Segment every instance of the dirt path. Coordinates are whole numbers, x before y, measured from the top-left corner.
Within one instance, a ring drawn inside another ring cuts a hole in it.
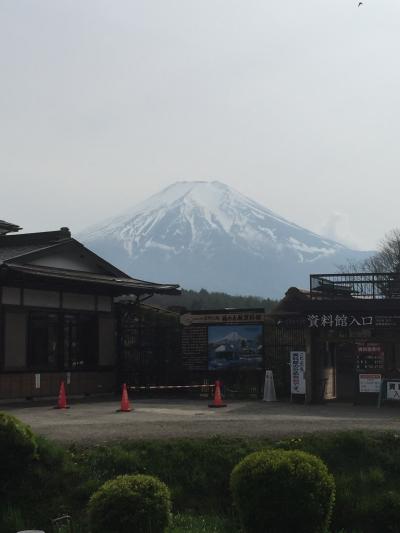
[[[253,436],[280,437],[318,431],[331,431],[353,429],[384,430],[396,430],[400,432],[400,407],[386,406],[380,409],[370,406],[354,406],[347,404],[330,404],[318,406],[308,406],[284,403],[268,403],[256,401],[231,401],[226,408],[216,409],[208,409],[208,400],[137,400],[132,405],[133,411],[129,413],[117,413],[118,401],[107,400],[100,401],[86,400],[72,404],[71,409],[65,410],[55,410],[50,405],[21,403],[12,405],[1,405],[0,409],[13,415],[30,425],[35,432],[61,442],[100,443],[123,439],[143,439],[221,435],[226,436]]]

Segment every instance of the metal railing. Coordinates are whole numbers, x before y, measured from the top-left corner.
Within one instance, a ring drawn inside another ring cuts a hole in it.
[[[338,274],[316,274],[310,275],[310,295],[312,299],[368,299],[372,300],[379,299],[400,299],[400,273],[342,273]]]

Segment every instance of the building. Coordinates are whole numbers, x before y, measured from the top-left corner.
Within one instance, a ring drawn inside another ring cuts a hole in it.
[[[0,220],[0,398],[47,396],[57,394],[61,378],[66,381],[70,394],[88,394],[101,391],[112,391],[116,385],[118,350],[118,328],[115,298],[128,294],[137,304],[154,294],[180,294],[179,286],[153,283],[134,279],[92,252],[72,237],[68,228],[48,232],[19,234],[9,234],[20,230],[19,226]]]
[[[274,322],[268,333],[270,340],[267,350],[267,360],[276,366],[276,371],[286,386],[286,394],[304,401],[341,400],[357,403],[376,402],[381,389],[386,395],[386,387],[400,388],[396,381],[400,379],[400,275],[396,273],[351,273],[343,274],[310,275],[310,289],[306,291],[291,287],[271,315]]]

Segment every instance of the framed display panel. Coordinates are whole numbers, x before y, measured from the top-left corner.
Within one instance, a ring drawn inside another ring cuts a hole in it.
[[[222,325],[212,325],[208,326],[208,370],[220,370],[234,368],[262,368],[264,347],[263,336],[263,326],[260,324],[226,324]]]

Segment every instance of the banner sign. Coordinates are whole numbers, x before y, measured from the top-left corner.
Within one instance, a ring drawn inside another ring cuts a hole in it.
[[[359,374],[359,393],[379,393],[381,385],[382,378],[381,374]]]
[[[291,394],[305,394],[306,390],[305,371],[305,359],[306,353],[303,351],[291,351],[290,354],[291,381]]]

